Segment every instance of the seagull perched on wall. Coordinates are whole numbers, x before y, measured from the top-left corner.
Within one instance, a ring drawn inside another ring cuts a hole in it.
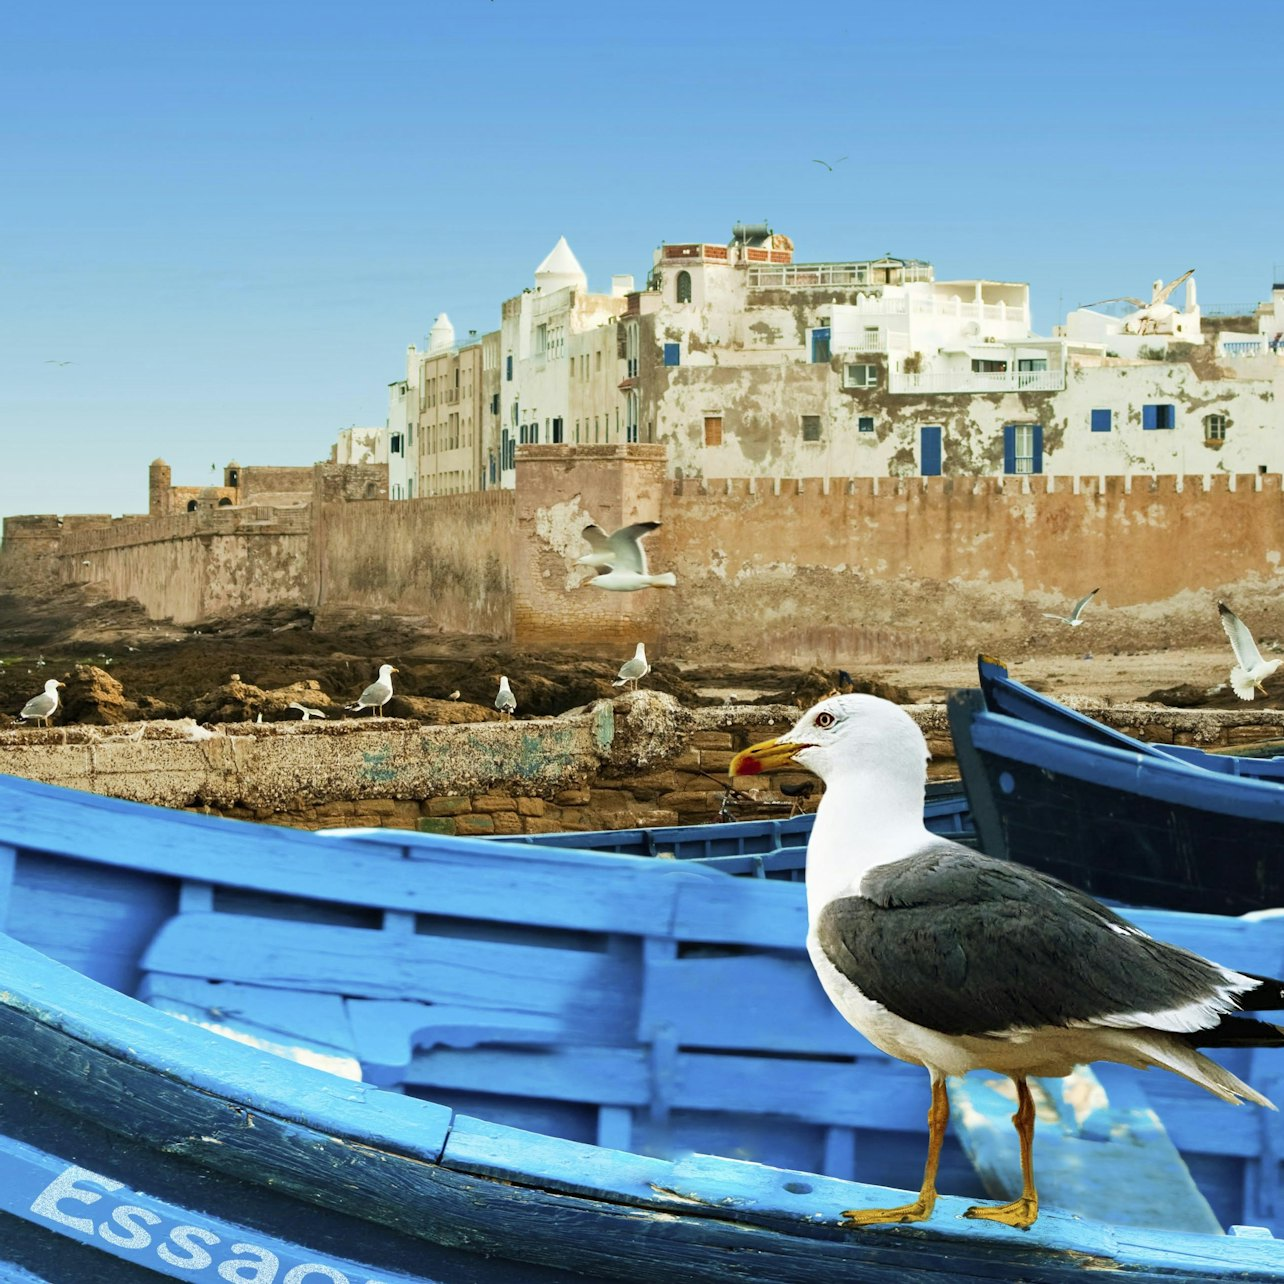
[[[647,660],[643,642],[638,642],[633,658],[625,662],[619,670],[617,679],[613,681],[613,686],[622,686],[627,682],[631,682],[633,691],[637,689],[638,682],[650,672],[650,666]]]
[[[1273,674],[1284,662],[1279,659],[1268,661],[1263,658],[1250,632],[1234,612],[1223,603],[1218,602],[1218,611],[1224,629],[1230,641],[1237,664],[1230,672],[1230,682],[1235,694],[1242,700],[1251,701],[1258,689],[1268,695],[1262,683],[1265,679]]]
[[[378,678],[364,690],[356,703],[345,708],[349,711],[359,712],[363,708],[370,708],[372,717],[377,707],[379,716],[383,716],[383,708],[392,697],[393,693],[391,674],[399,671],[393,665],[385,663],[380,666]]]
[[[1237,1013],[1284,1008],[1284,982],[1238,972],[1151,937],[1091,897],[1042,873],[989,857],[928,832],[923,823],[928,751],[923,734],[907,712],[868,694],[829,697],[807,711],[786,734],[739,752],[728,768],[732,777],[800,764],[826,783],[807,848],[808,953],[829,998],[848,1021],[883,1052],[928,1070],[931,1083],[928,1156],[919,1197],[901,1208],[847,1210],[843,1224],[852,1227],[926,1220],[936,1199],[936,1174],[949,1112],[945,1078],[982,1068],[1008,1076],[1015,1083],[1023,1191],[1010,1205],[970,1207],[967,1216],[1027,1229],[1039,1213],[1032,1163],[1035,1110],[1028,1076],[1067,1076],[1075,1065],[1100,1060],[1173,1071],[1231,1104],[1246,1100],[1274,1109],[1263,1095],[1196,1050],[1200,1047],[1284,1046],[1284,1029]]]
[[[592,586],[609,591],[629,592],[651,587],[676,587],[676,576],[671,572],[649,574],[646,554],[639,541],[660,527],[660,522],[634,523],[607,536],[598,526],[591,524],[583,528],[582,535],[589,544],[591,552],[577,559],[577,564],[593,567],[598,573],[589,582]]]
[[[50,725],[51,718],[58,708],[60,703],[58,688],[64,686],[64,682],[54,679],[48,679],[44,686],[44,691],[28,700],[19,714],[19,718],[39,720],[46,727]]]
[[[493,705],[497,710],[511,718],[517,707],[517,703],[506,676],[500,676],[498,691]]]
[[[1083,611],[1090,601],[1101,589],[1095,588],[1075,602],[1068,617],[1053,613],[1043,612],[1044,617],[1058,620],[1072,627],[1079,627],[1083,622],[1081,618]]]

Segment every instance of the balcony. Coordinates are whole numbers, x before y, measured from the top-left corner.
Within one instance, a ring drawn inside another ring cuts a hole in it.
[[[892,269],[883,264],[868,261],[843,263],[797,264],[777,266],[752,266],[747,269],[747,284],[749,288],[772,288],[795,289],[893,284],[933,280],[933,269],[929,263],[911,263]]]
[[[913,373],[893,368],[889,373],[888,391],[895,394],[967,394],[1042,391],[1060,391],[1065,389],[1065,372],[1063,368],[1033,371],[983,372],[959,371],[930,371]]]

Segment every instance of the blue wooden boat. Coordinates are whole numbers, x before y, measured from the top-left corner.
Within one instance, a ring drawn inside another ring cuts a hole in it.
[[[981,850],[1048,872],[1105,899],[1135,905],[1188,911],[1239,914],[1284,905],[1284,761],[1205,753],[1199,749],[1138,741],[1041,695],[1010,678],[998,662],[980,660],[980,689],[951,694],[948,719]]]
[[[804,875],[806,846],[814,823],[814,811],[780,819],[764,819],[696,825],[495,836],[488,841],[534,846],[553,847],[680,860],[692,860],[727,873],[801,881]],[[924,809],[924,824],[934,833],[971,847],[978,843],[966,794],[960,781],[929,782]],[[349,837],[363,837],[364,830],[337,830]]]
[[[170,812],[0,777],[0,1278],[114,1281],[166,1276],[192,1280],[507,1281],[654,1279],[730,1281],[1071,1279],[1088,1265],[1145,1280],[1269,1280],[1284,1276],[1277,1115],[1233,1110],[1169,1077],[1099,1074],[1066,1097],[1050,1082],[1038,1148],[1046,1213],[1028,1234],[960,1218],[965,1198],[944,1198],[929,1224],[852,1232],[837,1225],[839,1210],[888,1201],[868,1180],[913,1187],[921,1171],[925,1106],[922,1075],[873,1051],[829,1007],[803,954],[804,889],[787,881],[732,877],[701,864],[372,830],[359,842]],[[1017,1169],[1008,1104],[978,1076],[953,1086],[964,1144],[951,1144],[940,1184],[961,1196],[1002,1198]],[[1233,919],[1137,913],[1145,928],[1264,973],[1284,969],[1284,918]],[[1235,1071],[1284,1098],[1280,1052],[1227,1053]],[[1209,1239],[1237,1222],[1260,1230]]]

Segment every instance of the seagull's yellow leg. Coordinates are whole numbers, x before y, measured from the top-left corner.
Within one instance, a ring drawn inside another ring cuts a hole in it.
[[[968,1218],[991,1220],[1022,1229],[1028,1229],[1036,1220],[1038,1213],[1038,1198],[1033,1175],[1032,1158],[1035,1112],[1033,1099],[1024,1077],[1014,1077],[1018,1095],[1018,1109],[1012,1118],[1020,1139],[1020,1155],[1023,1183],[1022,1196],[1008,1204],[999,1206],[977,1206],[967,1209],[965,1214]]]
[[[949,1104],[944,1077],[933,1073],[930,1108],[928,1113],[929,1145],[923,1180],[918,1199],[913,1204],[887,1209],[859,1209],[843,1211],[841,1224],[846,1227],[860,1227],[883,1224],[916,1222],[927,1219],[932,1212],[936,1198],[936,1180],[942,1146],[949,1118]]]

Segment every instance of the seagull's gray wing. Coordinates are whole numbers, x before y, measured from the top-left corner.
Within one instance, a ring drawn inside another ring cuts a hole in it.
[[[1085,607],[1095,595],[1099,592],[1099,588],[1095,588],[1081,598],[1074,604],[1069,617],[1072,620],[1077,620]]]
[[[1236,658],[1239,664],[1246,672],[1250,672],[1263,663],[1263,658],[1250,632],[1234,612],[1219,601],[1218,608],[1223,627],[1229,639]]]
[[[41,693],[30,699],[24,706],[20,716],[24,718],[45,718],[53,712],[57,704],[57,697],[48,693]]]
[[[609,551],[610,545],[607,535],[596,524],[589,524],[582,529],[582,536],[594,553],[605,552]]]
[[[609,538],[610,549],[615,554],[614,569],[635,572],[645,576],[648,572],[646,555],[640,543],[641,539],[659,527],[660,522],[640,522],[617,530]]]

